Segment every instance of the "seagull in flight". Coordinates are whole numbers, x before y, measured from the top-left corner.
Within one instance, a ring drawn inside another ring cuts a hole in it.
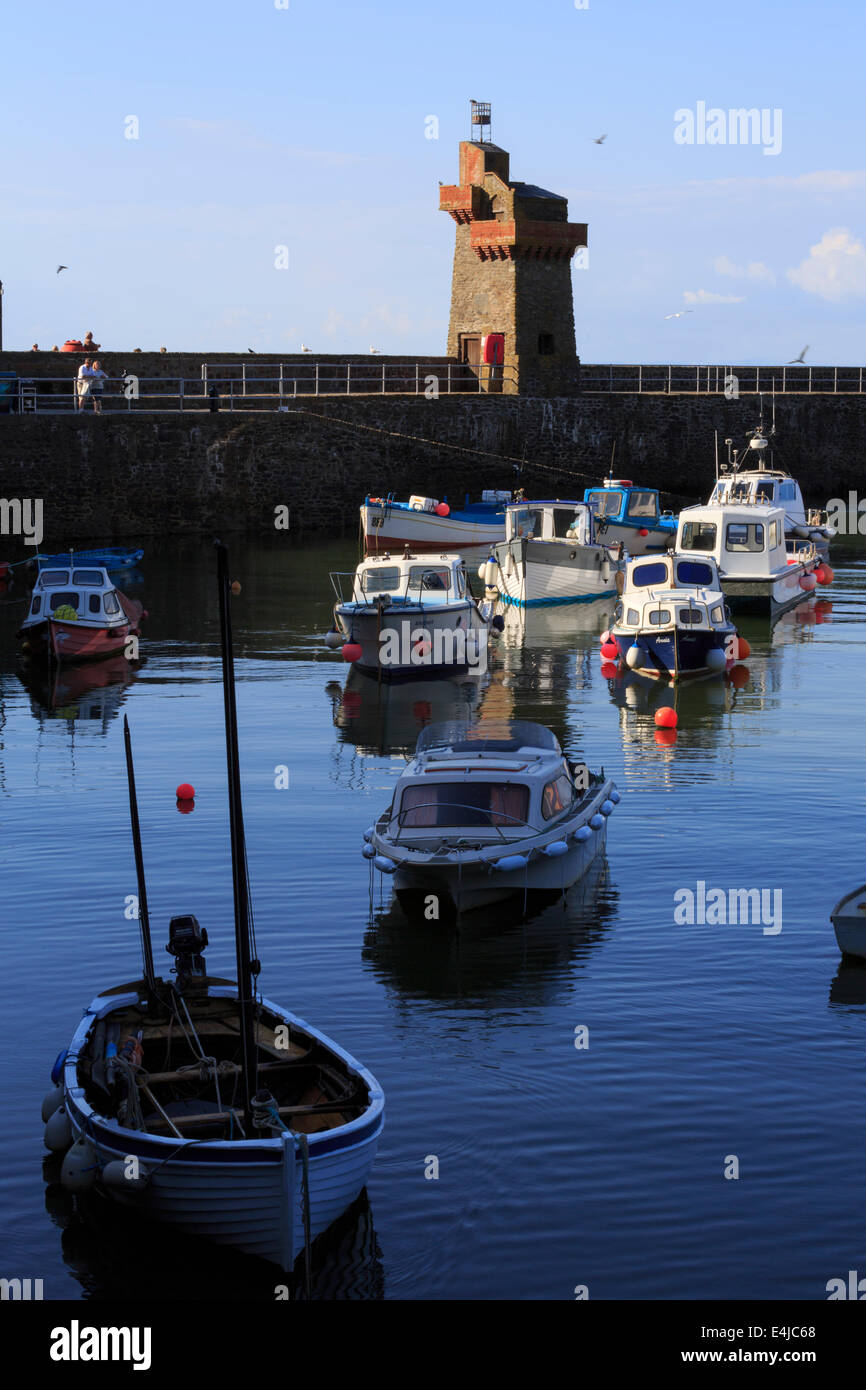
[[[677,319],[686,314],[694,312],[692,309],[684,309],[677,312],[663,316],[666,319]]]
[[[56,273],[58,274],[62,271],[68,268],[67,266],[63,265],[58,265]]]
[[[597,138],[593,137],[592,142],[598,145],[602,145],[608,136],[605,134]]]
[[[797,358],[791,360],[787,365],[791,365],[800,364],[805,365],[805,356],[809,349],[809,345],[806,345],[802,350],[800,354]]]

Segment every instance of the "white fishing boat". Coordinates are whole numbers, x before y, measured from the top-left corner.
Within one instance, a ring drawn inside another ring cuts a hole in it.
[[[367,496],[361,507],[361,522],[367,553],[397,550],[408,545],[413,552],[487,549],[505,536],[505,508],[512,498],[512,492],[501,490],[484,490],[479,502],[471,503],[468,494],[462,505],[422,495],[412,495],[407,502],[398,501],[390,494],[385,498]]]
[[[331,580],[337,600],[334,607],[334,626],[324,639],[327,646],[341,649],[344,659],[383,679],[423,679],[437,673],[456,675],[471,672],[482,674],[487,668],[487,639],[494,622],[494,602],[487,600],[478,601],[472,596],[463,559],[455,552],[420,558],[407,550],[402,556],[382,555],[368,556],[353,573],[332,572]]]
[[[866,885],[862,885],[845,896],[836,904],[831,913],[831,918],[839,948],[843,955],[866,959]]]
[[[786,540],[793,544],[810,540],[820,555],[827,556],[831,542],[837,535],[836,529],[829,524],[826,510],[806,508],[798,482],[777,462],[775,446],[775,412],[768,436],[763,424],[763,398],[761,398],[761,421],[747,436],[748,443],[745,450],[733,449],[733,439],[726,440],[728,457],[721,470],[709,499],[710,504],[763,503],[784,507]]]
[[[484,907],[515,894],[560,893],[579,880],[605,844],[607,819],[620,797],[611,778],[567,759],[551,729],[532,722],[490,719],[474,724],[455,722],[429,725],[419,736],[414,757],[398,779],[391,806],[366,833],[363,852],[374,870],[393,877],[397,899],[407,913],[424,915],[432,900],[441,919]]]
[[[717,566],[712,558],[673,554],[640,557],[627,563],[623,591],[609,635],[629,669],[648,677],[678,679],[723,672],[734,656],[733,640],[737,634],[723,595]]]
[[[555,499],[511,504],[506,512],[506,540],[496,545],[486,565],[480,568],[489,592],[497,592],[503,603],[529,607],[593,600],[615,592],[615,574],[622,566],[623,547],[603,544],[597,540],[593,513],[585,502]]]
[[[238,983],[209,976],[203,959],[208,934],[191,914],[170,919],[168,950],[175,960],[173,981],[155,975],[129,729],[124,727],[144,977],[105,990],[94,999],[51,1072],[54,1087],[43,1103],[46,1147],[65,1154],[60,1181],[72,1193],[93,1189],[144,1217],[262,1258],[290,1271],[301,1250],[309,1257],[311,1242],[348,1208],[366,1185],[383,1125],[385,1099],[373,1075],[326,1035],[258,992],[259,961],[253,958],[238,754],[226,551],[220,546],[218,567]]]
[[[18,633],[22,655],[33,660],[62,664],[98,660],[126,651],[130,637],[139,637],[141,620],[147,615],[141,603],[118,590],[103,566],[68,565],[40,568],[32,593],[28,612]]]
[[[676,550],[690,557],[705,556],[714,558],[721,580],[722,590],[732,611],[774,616],[814,592],[818,584],[829,583],[833,575],[820,561],[815,547],[809,540],[786,544],[784,508],[764,503],[717,503],[683,509],[680,514]]]

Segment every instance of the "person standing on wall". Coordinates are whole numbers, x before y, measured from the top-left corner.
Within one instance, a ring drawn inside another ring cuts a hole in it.
[[[102,369],[99,359],[93,359],[90,392],[93,402],[94,413],[102,414],[102,401],[104,389],[104,384],[108,379],[107,373]]]
[[[87,397],[90,395],[93,372],[90,357],[85,357],[84,361],[78,371],[76,385],[77,398],[76,405],[77,410],[83,410]]]

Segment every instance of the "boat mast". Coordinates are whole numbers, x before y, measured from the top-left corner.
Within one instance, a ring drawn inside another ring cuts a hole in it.
[[[245,1134],[252,1138],[252,1121],[251,1100],[257,1089],[257,1068],[255,1034],[255,1009],[249,912],[249,900],[238,747],[236,701],[233,658],[227,548],[217,541],[217,563],[228,779],[231,847],[233,882],[238,994],[242,1048],[242,1095]]]
[[[138,900],[138,918],[141,936],[145,980],[151,994],[155,994],[156,986],[148,912],[140,828],[128,716],[124,715],[123,727],[130,809],[130,817],[137,878]]]

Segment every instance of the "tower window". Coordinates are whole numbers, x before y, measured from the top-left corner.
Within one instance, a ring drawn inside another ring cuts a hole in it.
[[[553,355],[555,351],[555,347],[554,336],[549,333],[540,333],[538,336],[538,355]]]

